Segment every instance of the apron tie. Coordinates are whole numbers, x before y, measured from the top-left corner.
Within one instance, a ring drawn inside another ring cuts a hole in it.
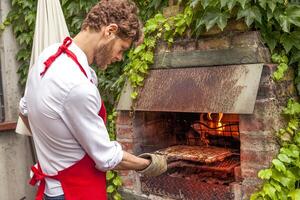
[[[34,186],[39,181],[40,181],[40,185],[39,185],[36,197],[36,199],[43,199],[45,187],[45,177],[49,177],[43,173],[39,164],[38,163],[38,168],[35,167],[37,166],[32,166],[31,169],[33,173],[34,174],[29,183],[30,184]]]

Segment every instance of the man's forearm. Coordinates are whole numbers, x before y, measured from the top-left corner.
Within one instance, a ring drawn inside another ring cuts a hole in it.
[[[146,168],[151,162],[150,160],[138,157],[133,155],[129,153],[124,151],[122,161],[113,169],[120,170],[142,170]]]
[[[20,113],[19,114],[19,115],[27,128],[31,133],[31,129],[29,124],[28,117],[25,116]]]

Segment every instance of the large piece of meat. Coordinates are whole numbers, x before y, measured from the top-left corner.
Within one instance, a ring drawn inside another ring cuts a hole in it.
[[[168,161],[170,162],[180,160],[191,161],[205,163],[212,163],[217,161],[221,161],[230,156],[234,154],[235,154],[231,149],[227,149],[218,147],[206,146],[193,146],[180,145],[176,146],[173,146],[163,149],[156,151],[155,153],[159,154],[164,155],[166,156]]]

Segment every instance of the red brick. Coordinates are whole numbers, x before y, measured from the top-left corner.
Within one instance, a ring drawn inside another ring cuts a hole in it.
[[[120,139],[132,139],[133,137],[133,131],[132,126],[124,125],[116,125],[117,138]]]
[[[279,148],[279,146],[277,142],[276,137],[271,131],[251,131],[247,132],[240,132],[240,137],[241,145],[240,147],[242,155],[243,153],[248,151],[253,152],[259,152],[257,153],[263,152],[261,153],[273,152],[277,151]]]
[[[132,123],[132,117],[131,119],[129,111],[119,111],[117,114],[116,124],[121,125],[131,125]]]
[[[240,115],[240,130],[241,132],[246,131],[269,131],[276,132],[277,130],[285,125],[285,121],[283,117],[281,116],[282,110],[283,107],[279,105],[278,106],[279,102],[273,98],[268,99],[256,100],[255,106],[253,114],[249,115]]]
[[[131,141],[118,140],[118,143],[119,141],[121,145],[123,150],[130,153],[133,153],[133,142]]]
[[[240,122],[239,126],[240,132],[245,131],[255,131],[264,130],[265,128],[264,124],[263,123],[260,119],[256,118],[256,116],[252,114],[253,115],[241,115],[240,118]]]
[[[253,178],[254,179],[248,178],[250,179],[245,179],[242,184],[242,193],[243,197],[241,198],[244,200],[245,198],[245,200],[250,198],[251,194],[252,194],[260,189],[262,182],[262,180],[261,179]]]
[[[241,182],[242,181],[241,168],[240,166],[234,168],[234,173],[235,181],[237,182]]]
[[[133,190],[134,188],[134,182],[131,178],[125,177],[121,177],[122,179],[122,187],[127,188],[125,189]]]

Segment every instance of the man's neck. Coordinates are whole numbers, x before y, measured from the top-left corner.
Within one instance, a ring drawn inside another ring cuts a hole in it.
[[[98,41],[100,37],[99,36],[100,33],[85,31],[81,31],[75,36],[73,40],[78,47],[86,54],[87,58],[89,64],[92,64],[94,59],[95,51],[97,45],[99,41]]]

